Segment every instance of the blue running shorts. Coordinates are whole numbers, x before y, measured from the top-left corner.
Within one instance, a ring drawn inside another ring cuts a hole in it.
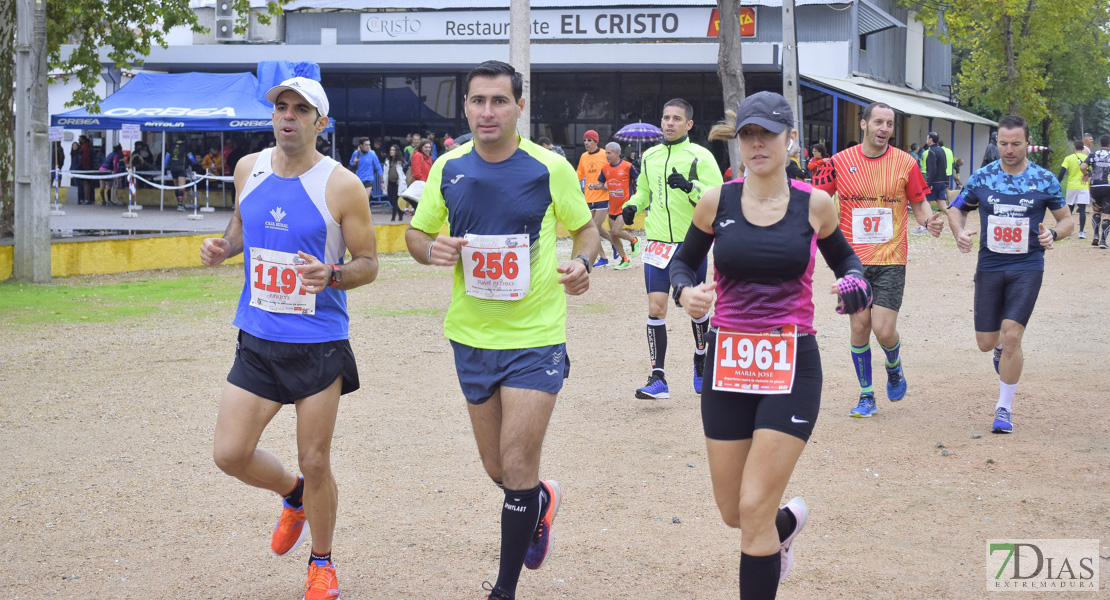
[[[974,323],[976,332],[1000,332],[1002,320],[1007,319],[1020,323],[1023,327],[1027,326],[1039,294],[1043,278],[1043,270],[1010,270],[1008,271],[977,271],[974,278],[975,289],[974,296]]]
[[[475,405],[484,403],[502,386],[540,391],[556,395],[561,389],[564,381],[569,375],[570,363],[565,344],[523,349],[502,350],[482,349],[451,341],[457,373],[462,391],[467,402]]]
[[[671,291],[671,285],[669,275],[670,262],[665,270],[645,263],[644,266],[645,284],[647,293],[660,292],[670,295]],[[707,257],[699,267],[696,273],[695,284],[705,283],[707,273]],[[680,242],[674,252],[677,253],[682,244]],[[648,242],[641,240],[645,248]]]

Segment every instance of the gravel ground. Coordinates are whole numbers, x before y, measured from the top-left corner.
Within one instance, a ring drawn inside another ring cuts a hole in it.
[[[795,545],[796,568],[780,588],[779,598],[989,598],[984,588],[987,538],[1100,538],[1103,594],[1110,579],[1110,422],[1105,417],[1110,390],[1104,363],[1110,349],[1104,332],[1110,253],[1067,239],[1049,254],[1043,289],[1026,337],[1025,366],[1014,409],[1015,435],[988,433],[998,384],[989,357],[975,349],[971,309],[974,256],[958,254],[947,230],[940,240],[913,237],[906,295],[900,322],[909,392],[905,401],[891,405],[879,390],[879,413],[867,421],[847,418],[858,393],[849,361],[847,319],[833,312],[834,300],[823,293],[833,278],[820,259],[814,287],[825,374],[823,414],[785,494],[805,497],[811,520]],[[0,553],[0,598],[300,598],[309,545],[286,557],[274,557],[267,546],[279,500],[222,474],[211,461],[211,442],[219,395],[234,352],[233,302],[220,301],[202,309],[176,310],[137,322],[5,325],[0,330],[4,477],[0,490],[6,509]],[[574,365],[545,440],[542,474],[564,484],[564,504],[556,523],[554,556],[541,571],[523,573],[519,595],[522,600],[591,597],[627,599],[735,599],[740,533],[722,524],[712,498],[697,398],[690,386],[690,327],[674,308],[669,315],[671,400],[635,401],[631,392],[647,378],[642,272],[596,270],[589,293],[569,300],[568,347]],[[361,368],[362,388],[342,402],[332,456],[341,496],[335,555],[344,598],[478,599],[482,581],[496,579],[500,495],[480,466],[442,327],[451,281],[448,271],[417,265],[405,255],[387,255],[376,282],[350,294],[352,343]],[[286,409],[272,422],[260,444],[295,464],[294,412]],[[79,278],[99,282],[178,276],[182,270]],[[212,269],[231,290],[241,285],[240,267]]]

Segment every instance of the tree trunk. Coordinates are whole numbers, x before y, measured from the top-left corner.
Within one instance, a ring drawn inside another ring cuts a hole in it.
[[[0,61],[0,240],[11,238],[14,228],[14,190],[13,186],[14,170],[14,90],[16,19],[16,6],[14,0],[0,0],[0,56],[7,56],[12,61],[4,60]]]
[[[718,74],[722,85],[725,110],[736,110],[745,96],[745,85],[741,55],[740,14],[741,0],[718,0],[719,30]],[[733,137],[728,143],[730,162],[734,178],[743,175],[740,165],[740,155],[737,140]]]
[[[1003,34],[1005,49],[1006,71],[1006,80],[1011,89],[1017,89],[1017,79],[1013,38],[1012,18],[1009,14],[1003,15]],[[1016,94],[1009,94],[1009,114],[1017,115],[1019,111],[1018,100]]]

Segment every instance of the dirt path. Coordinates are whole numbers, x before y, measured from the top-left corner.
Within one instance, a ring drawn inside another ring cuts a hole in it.
[[[1069,239],[1049,254],[1044,286],[1026,337],[1025,369],[1014,405],[1015,435],[988,433],[998,384],[989,358],[975,349],[971,309],[974,256],[958,254],[947,230],[940,240],[913,237],[906,298],[900,322],[909,390],[906,400],[892,405],[879,390],[879,414],[866,421],[846,417],[858,394],[849,361],[847,318],[834,314],[832,298],[817,294],[817,323],[825,370],[823,413],[786,493],[803,496],[813,512],[796,545],[796,567],[780,589],[779,598],[983,598],[987,538],[1100,538],[1103,594],[1110,579],[1110,380],[1106,377],[1109,253]],[[174,314],[135,323],[4,325],[0,334],[4,476],[0,490],[6,509],[0,553],[0,598],[300,598],[307,544],[290,557],[273,557],[267,543],[279,501],[221,474],[211,461],[211,439],[220,390],[233,356],[232,304],[220,302],[204,314]],[[542,473],[564,484],[565,503],[557,521],[555,555],[543,570],[522,575],[519,598],[735,599],[740,534],[722,524],[712,498],[697,398],[690,388],[689,325],[674,308],[669,315],[671,400],[635,401],[631,392],[647,378],[642,273],[596,271],[590,293],[570,300],[568,346],[573,366],[546,440]],[[364,386],[342,403],[333,453],[341,500],[335,554],[344,599],[410,598],[478,599],[481,582],[497,577],[499,493],[481,470],[441,325],[449,297],[450,275],[393,254],[384,258],[379,281],[350,295],[352,339]],[[261,442],[289,464],[295,463],[294,412],[286,409],[274,420]],[[242,285],[238,267],[215,270],[231,289]],[[170,272],[92,278],[96,281],[176,276]],[[833,277],[821,262],[814,289],[826,290]]]

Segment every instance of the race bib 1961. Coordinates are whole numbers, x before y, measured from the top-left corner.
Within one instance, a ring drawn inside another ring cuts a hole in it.
[[[1030,230],[1028,217],[1002,217],[991,214],[988,218],[987,231],[987,248],[995,253],[1016,254],[1023,254],[1029,252],[1029,240]]]
[[[756,394],[789,394],[793,385],[795,370],[797,326],[790,325],[780,329],[754,333],[738,332],[721,329],[717,331],[712,386],[714,390]]]
[[[294,265],[306,263],[297,254],[259,248],[250,248],[250,264],[252,280],[250,305],[255,307],[273,313],[313,315],[315,311],[316,296],[305,291]]]
[[[662,269],[666,269],[670,261],[673,257],[678,247],[678,243],[667,243],[659,241],[649,241],[643,252],[641,257],[644,263]]]
[[[528,293],[530,286],[530,269],[529,236],[525,233],[508,235],[466,235],[467,245],[462,247],[462,253],[465,290],[467,295],[482,299],[505,300],[520,300]]]
[[[892,208],[857,208],[852,211],[852,238],[854,243],[869,244],[880,244],[890,241],[893,237],[893,223]]]

